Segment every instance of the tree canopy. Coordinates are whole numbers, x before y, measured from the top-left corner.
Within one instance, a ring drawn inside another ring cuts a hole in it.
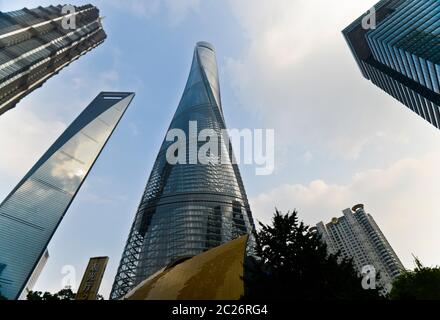
[[[405,271],[393,282],[393,286],[389,296],[390,299],[395,300],[440,300],[440,267],[431,268],[423,266],[419,259],[415,258],[416,267],[413,271],[409,270]]]
[[[33,291],[29,292],[27,296],[27,300],[38,301],[51,301],[70,300],[74,300],[75,298],[75,293],[69,288],[65,288],[54,294],[52,294],[49,292]]]
[[[379,293],[380,288],[364,290],[361,284],[362,279],[355,270],[352,260],[343,259],[339,254],[328,254],[326,244],[322,242],[319,234],[301,221],[299,221],[297,212],[283,214],[276,210],[272,220],[272,225],[266,225],[260,222],[260,230],[255,233],[255,258],[249,257],[245,264],[245,292],[244,299],[328,300],[337,299],[382,299]]]
[[[36,291],[36,292],[32,291],[28,293],[27,298],[27,300],[40,301],[56,301],[75,300],[76,293],[75,293],[69,288],[65,288],[54,294],[47,292]],[[97,299],[98,300],[104,300],[103,296],[98,294]]]

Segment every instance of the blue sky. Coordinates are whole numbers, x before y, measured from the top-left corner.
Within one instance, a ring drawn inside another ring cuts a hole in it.
[[[135,91],[137,95],[61,224],[49,247],[51,257],[35,289],[55,291],[62,287],[62,266],[71,265],[76,269],[78,284],[90,256],[108,255],[110,262],[102,286],[102,294],[108,296],[131,223],[157,153],[183,90],[190,66],[194,46],[197,41],[206,40],[215,44],[219,66],[223,106],[228,128],[274,128],[276,137],[276,172],[269,176],[256,176],[253,166],[240,166],[255,219],[268,222],[276,205],[280,210],[298,209],[301,216],[309,225],[341,215],[343,209],[363,202],[407,267],[412,267],[412,252],[428,265],[440,264],[440,238],[437,231],[440,220],[437,202],[440,174],[440,132],[399,103],[363,79],[339,31],[376,2],[374,1],[279,0],[274,3],[264,0],[105,0],[92,3],[100,8],[108,38],[104,44],[71,65],[25,99],[13,110],[0,117],[0,198],[4,198],[61,133],[101,90]],[[52,1],[0,1],[0,11],[6,11],[48,4]],[[88,1],[72,1],[79,5]]]

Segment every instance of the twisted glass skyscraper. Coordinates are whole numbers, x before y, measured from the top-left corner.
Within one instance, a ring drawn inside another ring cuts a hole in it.
[[[343,33],[364,76],[376,85],[401,102],[436,127],[440,129],[440,0],[384,0],[375,5],[375,11],[362,16],[345,29]],[[375,19],[368,21],[368,17],[375,17]],[[372,25],[376,19],[376,26]]]
[[[170,125],[170,129],[180,129],[190,136],[190,122],[197,122],[197,130],[212,129],[220,140],[220,152],[228,158],[220,164],[170,164],[166,158],[167,150],[173,142],[164,140],[154,165],[130,232],[115,279],[111,295],[111,299],[118,299],[143,280],[178,259],[193,256],[233,239],[240,235],[250,233],[254,227],[252,216],[238,167],[232,160],[233,156],[231,145],[221,138],[221,130],[226,128],[221,101],[217,65],[213,46],[205,42],[199,42],[195,49],[189,77],[179,105]],[[188,161],[193,155],[193,150],[187,145],[185,157]]]
[[[11,12],[0,12],[0,115],[14,107],[25,96],[40,86],[47,80],[82,55],[104,42],[106,35],[103,29],[98,9],[91,5],[66,7],[64,14],[62,5],[57,6],[41,7],[33,9],[24,9]]]
[[[49,149],[8,196],[0,205],[0,293],[8,299],[16,299],[28,281],[46,249],[49,242],[96,160],[134,97],[133,93],[102,92],[92,102],[65,131]]]

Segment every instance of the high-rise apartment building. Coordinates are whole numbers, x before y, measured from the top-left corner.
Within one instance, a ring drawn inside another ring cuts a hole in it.
[[[17,299],[37,266],[58,226],[105,145],[134,97],[134,93],[101,92],[91,103],[64,132],[19,183],[0,205],[0,293],[8,299]]]
[[[364,205],[360,204],[350,209],[343,210],[343,216],[339,218],[333,218],[330,223],[325,224],[321,222],[316,225],[316,229],[321,235],[322,239],[327,245],[329,253],[335,253],[339,251],[344,258],[352,258],[356,268],[360,275],[364,266],[374,266],[376,273],[379,273],[381,282],[385,287],[391,283],[393,279],[400,275],[404,267],[371,215],[365,212]]]
[[[40,7],[33,9],[26,9],[10,12],[0,12],[0,115],[14,107],[25,96],[42,85],[48,79],[82,55],[104,42],[106,35],[103,29],[98,9],[92,5],[78,6],[59,6]]]
[[[436,127],[440,129],[440,0],[383,0],[376,4],[374,8],[348,26],[343,32],[345,38],[359,66],[364,77],[389,94]]]
[[[185,148],[172,152],[188,162],[172,164],[167,160],[167,151],[174,141],[164,140],[154,165],[136,215],[124,250],[113,286],[111,298],[116,299],[123,297],[131,289],[150,276],[178,259],[194,256],[244,234],[252,233],[254,226],[250,208],[238,167],[233,161],[232,146],[223,139],[222,130],[226,129],[221,100],[217,65],[213,45],[200,41],[196,46],[189,76],[183,95],[170,125],[170,131],[174,129],[184,133],[187,139]],[[204,164],[197,159],[197,150],[193,150],[194,142],[198,148],[203,144],[196,139],[203,130],[211,130],[219,142],[219,149],[224,159],[220,164]],[[196,162],[190,162],[195,156]]]

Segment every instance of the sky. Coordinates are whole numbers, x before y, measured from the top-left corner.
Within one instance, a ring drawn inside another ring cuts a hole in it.
[[[302,220],[311,225],[342,215],[342,210],[362,202],[376,221],[406,267],[413,268],[413,254],[428,266],[440,265],[440,217],[437,201],[440,190],[440,131],[363,78],[341,34],[341,30],[373,5],[375,0],[143,0],[94,0],[93,4],[100,8],[108,38],[105,43],[73,63],[19,103],[18,107],[0,116],[0,200],[6,196],[64,130],[101,90],[136,91],[136,96],[67,213],[49,246],[50,258],[34,289],[53,292],[62,288],[66,280],[66,270],[75,270],[76,282],[71,283],[76,288],[91,256],[109,256],[110,260],[101,288],[102,295],[108,297],[131,224],[156,156],[183,91],[196,42],[206,39],[216,47],[224,112],[228,128],[275,129],[275,169],[273,175],[257,176],[253,165],[240,166],[254,218],[268,224],[276,207],[284,212],[297,209]],[[0,12],[49,5],[52,1],[0,1]],[[89,1],[71,1],[75,6]]]

